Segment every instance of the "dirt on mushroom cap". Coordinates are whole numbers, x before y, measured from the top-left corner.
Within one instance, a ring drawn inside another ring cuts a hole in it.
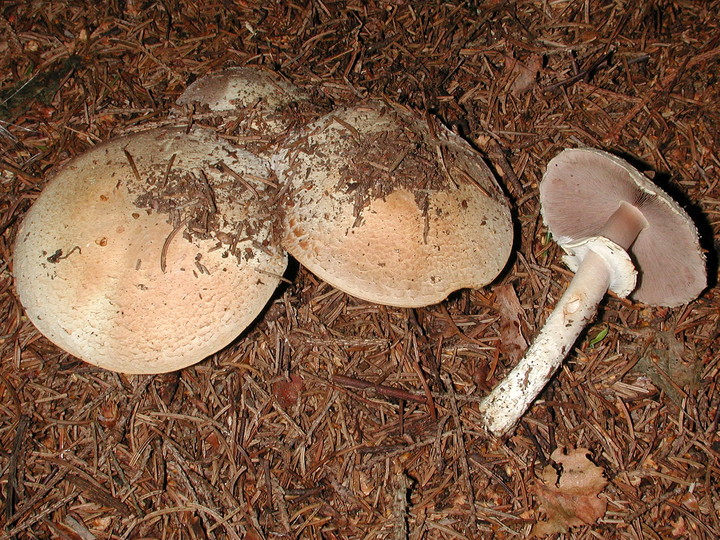
[[[512,244],[512,226],[507,203],[499,187],[478,154],[463,141],[434,120],[396,105],[375,100],[334,111],[308,126],[303,132],[284,141],[273,163],[281,181],[288,182],[284,215],[284,245],[299,261],[320,277],[348,293],[378,303],[403,306],[418,306],[436,303],[453,291],[465,287],[480,287],[493,279],[506,263]]]
[[[265,203],[274,193],[268,184],[266,163],[247,152],[229,147],[207,130],[162,129],[139,133],[105,143],[68,162],[48,184],[26,217],[18,237],[14,256],[17,290],[29,317],[44,335],[72,354],[98,366],[127,373],[154,373],[173,370],[195,363],[229,343],[253,320],[273,293],[287,261],[273,237],[272,214]]]
[[[328,107],[324,99],[312,90],[307,91],[296,86],[276,72],[257,66],[240,66],[211,72],[194,81],[180,96],[171,115],[180,120],[189,113],[194,121],[217,129],[243,143],[243,147],[260,155],[271,152],[272,142],[286,132],[299,128],[327,111]]]

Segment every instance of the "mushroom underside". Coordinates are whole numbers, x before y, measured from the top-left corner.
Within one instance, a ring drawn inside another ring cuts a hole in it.
[[[629,164],[610,154],[592,149],[565,150],[551,161],[540,185],[542,213],[548,227],[567,254],[565,260],[576,274],[523,358],[480,404],[480,412],[488,429],[496,435],[505,435],[512,429],[553,375],[585,326],[595,315],[599,303],[609,288],[623,298],[634,291],[638,297],[657,305],[675,305],[693,300],[706,285],[705,267],[697,232],[690,218],[672,199]],[[589,193],[601,192],[600,202],[588,200]],[[635,288],[637,275],[641,276],[641,288]],[[631,256],[639,267],[636,272]],[[669,236],[670,246],[663,245]],[[662,244],[662,249],[652,250]]]

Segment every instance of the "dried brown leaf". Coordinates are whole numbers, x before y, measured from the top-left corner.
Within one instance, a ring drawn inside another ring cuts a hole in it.
[[[500,352],[505,355],[514,362],[518,361],[523,355],[527,347],[527,343],[521,331],[522,323],[523,310],[514,288],[511,284],[504,284],[495,288],[496,301],[499,307],[500,325]]]
[[[304,387],[304,381],[301,375],[297,374],[292,374],[289,378],[289,380],[282,380],[273,384],[273,391],[280,405],[284,408],[292,407],[297,402]]]
[[[510,79],[512,80],[509,90],[512,95],[518,97],[531,89],[535,84],[542,65],[543,60],[542,55],[534,54],[525,62],[521,62],[512,58],[508,63],[508,68],[510,71]]]
[[[593,524],[606,513],[607,499],[599,496],[607,484],[603,470],[588,459],[589,449],[580,448],[566,452],[564,448],[558,448],[551,455],[552,460],[559,465],[559,471],[554,465],[549,465],[544,468],[541,478],[533,486],[540,503],[541,510],[546,514],[547,519],[536,524],[531,532],[531,537],[568,532],[570,527]]]

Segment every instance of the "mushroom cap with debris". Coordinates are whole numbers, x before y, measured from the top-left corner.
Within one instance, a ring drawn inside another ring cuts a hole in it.
[[[211,72],[192,82],[176,101],[176,105],[170,116],[179,119],[186,115],[189,108],[196,122],[220,124],[222,130],[242,145],[255,144],[253,151],[264,149],[268,143],[286,131],[309,122],[324,112],[321,101],[275,72],[259,66],[239,66]]]
[[[328,283],[356,297],[377,303],[403,307],[417,307],[437,303],[459,288],[480,288],[494,279],[505,266],[513,245],[513,228],[508,203],[491,173],[478,154],[463,140],[434,120],[397,105],[378,100],[371,100],[352,107],[340,108],[310,124],[303,130],[281,142],[280,149],[271,161],[286,194],[283,212],[283,245],[299,262]]]
[[[196,128],[185,134],[185,129],[157,129],[118,138],[97,146],[68,162],[53,176],[28,213],[18,233],[13,257],[17,291],[30,320],[47,338],[66,351],[94,365],[123,373],[162,373],[193,365],[227,345],[259,314],[275,290],[286,265],[286,256],[273,239],[273,228],[265,200],[273,190],[265,183],[269,173],[265,161],[221,141],[209,130]]]

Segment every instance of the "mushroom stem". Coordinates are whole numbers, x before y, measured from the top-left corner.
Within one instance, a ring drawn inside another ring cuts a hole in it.
[[[486,427],[497,436],[504,435],[513,427],[544,387],[557,369],[582,330],[595,314],[597,306],[607,291],[611,277],[611,271],[604,259],[593,252],[589,252],[542,329],[520,362],[492,391],[480,404],[480,410]]]
[[[635,206],[623,201],[622,201],[617,209],[608,219],[598,234],[618,244],[618,245],[627,251],[635,241],[638,235],[644,228],[648,226],[648,222],[640,211]]]
[[[591,238],[575,244],[564,244],[563,248],[579,263],[574,277],[537,337],[517,366],[492,391],[480,404],[480,411],[486,427],[497,436],[505,435],[517,422],[554,374],[584,327],[595,315],[597,307],[609,288],[621,295],[628,295],[635,286],[634,269],[625,250],[630,247],[647,223],[644,216],[632,205],[622,201],[619,207],[610,217],[601,230],[602,237]]]

